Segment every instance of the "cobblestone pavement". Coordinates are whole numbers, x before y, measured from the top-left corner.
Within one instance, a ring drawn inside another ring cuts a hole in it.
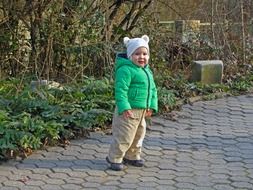
[[[42,151],[37,151],[26,159],[22,161],[13,160],[0,165],[0,190],[25,190],[29,189],[34,190],[61,190],[96,189],[101,190],[106,189],[110,190],[119,189],[141,189],[146,190],[150,189],[179,190],[253,190],[253,95],[246,95],[237,97],[230,97],[213,101],[197,102],[192,105],[185,105],[178,115],[177,121],[164,120],[160,117],[155,117],[152,128],[147,133],[144,144],[143,157],[145,160],[145,167],[141,168],[129,167],[125,170],[120,172],[116,172],[109,169],[105,159],[109,146],[111,136],[100,132],[96,133],[92,133],[90,139],[82,139],[71,141],[71,145],[66,148],[56,147],[52,147]]]

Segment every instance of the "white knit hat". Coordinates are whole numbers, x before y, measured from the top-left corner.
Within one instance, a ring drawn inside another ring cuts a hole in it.
[[[137,49],[140,47],[144,47],[147,48],[149,54],[149,47],[148,43],[149,41],[149,37],[146,35],[144,35],[140,38],[135,38],[131,39],[127,37],[124,37],[123,42],[124,40],[124,43],[127,48],[127,57],[130,58],[131,56],[135,51]]]

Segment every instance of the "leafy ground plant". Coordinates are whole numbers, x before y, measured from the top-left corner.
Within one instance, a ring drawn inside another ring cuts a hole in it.
[[[104,79],[97,80],[90,78],[78,84],[73,84],[67,85],[61,88],[48,88],[48,86],[41,86],[31,90],[30,85],[24,85],[22,90],[14,91],[20,83],[8,82],[0,84],[0,154],[2,159],[12,157],[19,155],[26,155],[37,149],[41,148],[48,145],[54,145],[67,140],[81,136],[88,135],[90,130],[97,128],[104,128],[110,124],[114,105],[113,94],[113,87],[111,81]]]

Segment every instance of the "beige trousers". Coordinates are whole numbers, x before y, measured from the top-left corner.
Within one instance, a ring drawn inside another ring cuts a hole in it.
[[[146,131],[145,113],[145,109],[133,109],[132,111],[134,116],[135,117],[126,119],[122,116],[124,115],[120,115],[119,116],[118,111],[116,107],[115,112],[113,118],[112,126],[113,140],[110,147],[109,152],[109,160],[114,163],[121,163],[124,157],[131,160],[137,160],[141,159],[141,149],[145,135]]]

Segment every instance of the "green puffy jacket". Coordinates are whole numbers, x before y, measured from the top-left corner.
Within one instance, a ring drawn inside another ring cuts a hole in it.
[[[119,115],[126,110],[135,109],[153,109],[156,113],[158,110],[158,106],[157,91],[153,77],[152,72],[147,64],[144,68],[134,64],[131,60],[125,58],[121,56],[123,55],[118,55],[116,59],[115,74],[115,95],[116,105],[118,109]]]

